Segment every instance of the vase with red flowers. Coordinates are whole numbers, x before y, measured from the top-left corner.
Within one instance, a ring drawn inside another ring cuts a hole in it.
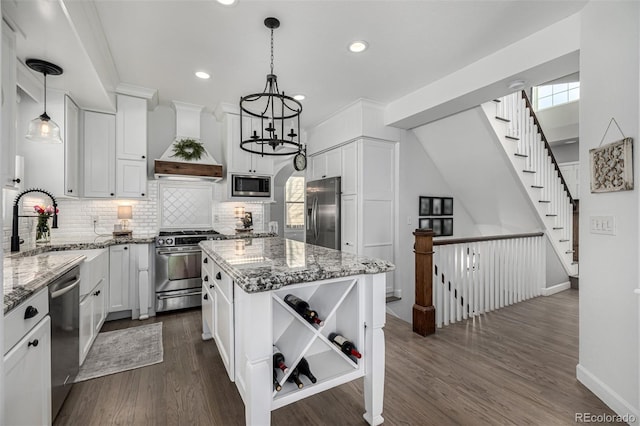
[[[49,222],[49,218],[54,214],[54,210],[58,214],[59,210],[50,205],[45,207],[46,206],[35,205],[33,210],[37,213],[36,236],[36,244],[38,245],[49,244],[51,239],[50,229]]]

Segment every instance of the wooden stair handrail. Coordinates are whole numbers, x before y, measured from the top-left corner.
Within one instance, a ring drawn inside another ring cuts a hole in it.
[[[452,239],[438,240],[433,240],[433,246],[437,246],[446,245],[467,243],[488,241],[495,240],[515,239],[519,238],[536,237],[544,236],[544,232],[536,232],[534,233],[513,234],[503,235],[473,237]]]
[[[525,101],[526,105],[530,112],[530,115],[533,119],[541,135],[541,139],[544,143],[552,162],[553,163],[558,174],[564,187],[566,193],[569,198],[570,203],[574,206],[574,201],[561,171],[542,128],[533,108],[531,103],[525,90],[522,90],[521,93]]]
[[[435,319],[435,308],[433,304],[433,240],[434,232],[429,229],[416,229],[413,234],[415,237],[414,249],[415,257],[415,302],[413,306],[413,331],[418,334],[425,336],[435,333],[436,326]]]

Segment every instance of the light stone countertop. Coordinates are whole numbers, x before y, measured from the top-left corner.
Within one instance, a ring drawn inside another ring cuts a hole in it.
[[[331,249],[279,237],[269,237],[265,238],[237,238],[233,240],[208,240],[199,243],[200,247],[245,291],[249,293],[273,290],[292,284],[363,274],[376,274],[394,270],[395,266],[387,261],[354,255]]]
[[[37,255],[25,257],[4,257],[3,262],[4,313],[8,313],[14,308],[34,294],[74,267],[82,263],[86,259],[84,255],[73,254],[67,255],[42,253]]]

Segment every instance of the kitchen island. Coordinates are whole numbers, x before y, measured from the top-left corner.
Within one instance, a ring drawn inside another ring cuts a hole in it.
[[[393,270],[395,266],[386,261],[352,255],[334,250],[277,237],[269,238],[202,241],[202,292],[203,340],[214,339],[230,379],[235,382],[244,402],[246,425],[269,425],[271,411],[315,394],[364,376],[364,418],[371,425],[382,424],[384,372],[385,274]],[[284,299],[289,294],[305,300],[324,322],[320,325],[304,319]],[[301,377],[302,387],[291,382],[291,373],[304,356],[317,380],[313,382]],[[340,334],[352,342],[362,355],[360,359],[345,354],[329,340],[332,333]],[[274,346],[284,355],[288,370],[283,373],[273,368]]]

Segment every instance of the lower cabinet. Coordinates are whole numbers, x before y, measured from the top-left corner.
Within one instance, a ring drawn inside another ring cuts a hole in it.
[[[86,357],[106,318],[106,293],[105,291],[106,281],[101,280],[95,288],[88,294],[84,298],[80,303],[80,364],[83,364]]]
[[[109,312],[115,312],[131,310],[130,295],[130,283],[131,279],[130,264],[130,244],[124,245],[114,245],[109,248],[110,253],[109,284]]]
[[[5,390],[4,413],[1,424],[8,425],[51,425],[51,332],[50,317],[47,315],[4,355],[4,368],[5,372],[4,383]]]

